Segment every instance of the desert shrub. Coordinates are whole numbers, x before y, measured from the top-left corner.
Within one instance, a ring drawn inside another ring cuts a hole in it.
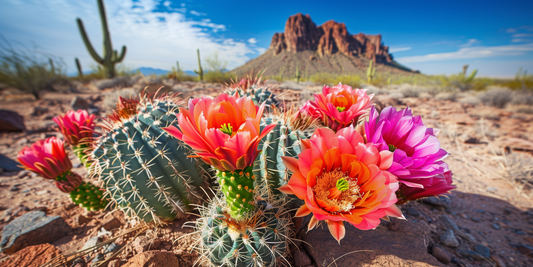
[[[49,90],[53,90],[52,85],[54,82],[66,76],[63,74],[64,64],[61,60],[44,53],[23,47],[19,49],[13,48],[7,40],[3,39],[3,43],[0,43],[0,82],[23,91],[31,94],[38,100],[43,92]]]
[[[488,90],[479,94],[478,96],[481,101],[482,102],[486,105],[502,108],[504,107],[513,100],[513,91],[507,88],[497,87],[493,87]]]
[[[533,106],[533,90],[529,90],[521,89],[523,90],[518,90],[513,92],[511,104],[516,105],[526,105]]]
[[[455,101],[457,98],[457,94],[454,92],[441,92],[443,93],[438,93],[435,97],[436,100],[442,100]]]

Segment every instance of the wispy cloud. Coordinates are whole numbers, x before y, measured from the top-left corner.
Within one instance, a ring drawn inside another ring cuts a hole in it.
[[[533,34],[527,33],[518,33],[520,34],[516,34],[510,35],[514,38],[522,38],[527,37],[525,38],[529,37],[533,37]]]
[[[484,46],[468,47],[462,48],[457,51],[453,52],[441,53],[435,53],[424,55],[419,56],[401,57],[396,59],[398,62],[403,63],[424,62],[437,61],[461,59],[486,58],[500,56],[514,56],[523,55],[528,52],[533,51],[533,43],[529,43],[525,44],[510,45],[494,46]]]
[[[207,14],[199,12],[192,10],[189,12],[193,15],[198,16],[206,16]]]
[[[250,38],[249,40],[248,38],[248,43],[252,44],[256,44],[257,43],[257,39],[255,38]]]
[[[398,52],[407,51],[412,49],[412,47],[391,47],[390,49],[389,47],[389,52],[392,53]]]
[[[532,42],[532,40],[530,39],[513,39],[510,41],[514,43],[527,42]]]
[[[228,61],[228,69],[240,66],[250,59],[249,55],[258,52],[248,41],[226,38],[221,34],[226,30],[226,26],[212,21],[204,16],[203,19],[187,16],[187,14],[202,15],[200,12],[188,11],[184,4],[175,9],[170,1],[146,0],[141,1],[127,0],[106,1],[106,12],[115,50],[124,44],[128,49],[124,64],[134,67],[147,66],[168,69],[178,60],[185,69],[193,69],[196,65],[196,49],[200,49],[202,55],[208,55],[218,51],[221,59]],[[78,56],[84,65],[94,63],[87,53],[75,24],[75,18],[80,17],[84,23],[93,46],[100,51],[101,37],[101,26],[97,7],[94,1],[80,1],[58,0],[51,1],[29,0],[5,0],[0,11],[0,32],[9,39],[25,42],[32,41],[38,44],[41,48],[64,58],[69,65],[70,69],[74,69],[73,58]],[[162,10],[159,8],[162,4],[166,8]]]
[[[507,33],[515,33],[521,31],[533,32],[533,26],[526,25],[518,27],[505,29]]]
[[[479,43],[479,40],[478,40],[474,38],[470,39],[468,39],[467,43],[459,45],[461,47],[469,47],[473,45],[474,44]]]

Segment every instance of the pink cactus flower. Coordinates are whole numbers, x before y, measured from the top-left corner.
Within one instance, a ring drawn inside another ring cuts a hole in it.
[[[29,147],[24,147],[19,153],[17,159],[24,167],[26,169],[36,173],[47,179],[54,179],[56,182],[56,186],[62,191],[67,193],[73,190],[77,187],[82,184],[82,180],[79,175],[71,171],[72,165],[65,150],[64,142],[56,137],[52,137],[47,139],[38,141]]]
[[[78,146],[79,142],[84,140],[92,138],[95,127],[95,115],[90,115],[84,110],[79,110],[77,111],[69,111],[63,116],[58,116],[53,119],[55,123],[59,126],[60,130],[64,137],[67,143],[72,146]]]
[[[310,139],[301,141],[302,152],[298,155],[298,159],[290,157],[283,157],[284,164],[293,173],[287,185],[280,187],[279,190],[288,194],[293,194],[306,202],[297,210],[296,217],[306,216],[312,212],[313,216],[308,225],[309,230],[313,229],[319,221],[325,220],[331,233],[338,242],[345,236],[344,220],[348,222],[358,229],[365,230],[376,228],[380,222],[380,218],[391,216],[403,218],[402,213],[396,205],[397,199],[395,193],[399,185],[396,177],[387,171],[392,162],[392,153],[388,151],[380,151],[372,144],[365,144],[362,136],[352,126],[341,129],[336,134],[333,130],[326,128],[318,128]]]
[[[301,107],[300,111],[304,114],[320,119],[323,125],[336,131],[345,127],[356,124],[362,119],[364,115],[368,113],[372,105],[371,99],[372,99],[374,95],[367,95],[366,90],[360,89],[353,89],[349,86],[340,84],[334,87],[324,86],[321,94],[315,94],[315,101],[308,101]]]
[[[451,184],[451,173],[447,165],[443,160],[448,154],[445,150],[440,147],[440,143],[437,138],[438,129],[428,128],[422,123],[420,116],[413,116],[410,108],[398,111],[393,107],[386,107],[379,115],[373,106],[369,116],[369,121],[365,123],[365,130],[367,141],[375,144],[380,151],[390,151],[394,153],[393,161],[391,167],[387,170],[399,178],[397,179],[406,187],[400,187],[402,190],[408,187],[412,187],[424,190],[426,190],[424,194],[417,190],[416,196],[438,194],[445,193],[454,188]],[[412,195],[414,194],[405,192],[403,194]]]
[[[179,129],[174,126],[163,128],[169,134],[183,141],[194,149],[199,157],[209,164],[222,171],[229,170],[241,170],[251,165],[259,153],[257,149],[260,140],[273,129],[275,125],[266,126],[261,132],[260,127],[260,122],[265,106],[257,107],[250,97],[238,97],[237,93],[233,96],[222,94],[215,99],[204,96],[190,100],[188,109],[180,108],[180,112],[177,116]]]

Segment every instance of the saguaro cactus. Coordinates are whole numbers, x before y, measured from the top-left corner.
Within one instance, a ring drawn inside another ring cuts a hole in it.
[[[78,75],[79,77],[83,77],[83,74],[81,65],[78,58],[75,58],[75,63],[78,71]]]
[[[367,69],[367,81],[368,83],[372,82],[372,80],[375,74],[375,68],[373,68],[373,60],[370,60],[369,65]]]
[[[195,73],[199,75],[199,80],[202,81],[203,79],[203,70],[201,64],[200,53],[198,48],[197,50],[198,62],[199,68],[198,70],[194,70]]]
[[[111,78],[115,76],[115,65],[123,60],[126,53],[126,47],[122,45],[122,50],[119,55],[116,50],[113,50],[111,40],[110,33],[108,29],[107,20],[105,12],[105,8],[102,0],[97,0],[102,25],[104,46],[103,49],[103,57],[99,56],[91,44],[81,19],[77,17],[77,22],[80,33],[89,53],[95,61],[103,66],[106,78]]]
[[[297,83],[299,83],[301,76],[300,68],[299,67],[299,63],[297,63],[296,71],[295,76],[297,80]]]

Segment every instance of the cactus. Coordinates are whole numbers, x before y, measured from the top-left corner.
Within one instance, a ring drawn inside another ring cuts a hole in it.
[[[80,33],[84,43],[89,53],[95,61],[99,64],[103,66],[106,79],[107,78],[113,78],[115,75],[115,65],[123,60],[125,56],[127,47],[123,46],[120,55],[113,49],[111,41],[110,33],[108,29],[107,20],[105,12],[105,8],[102,0],[97,0],[103,31],[103,40],[104,44],[103,51],[103,57],[99,56],[91,44],[81,19],[77,17],[77,22]]]
[[[108,203],[108,201],[103,197],[104,191],[92,184],[87,182],[83,182],[82,184],[75,189],[69,193],[72,201],[77,204],[89,210],[100,210],[105,208]]]
[[[141,95],[139,100],[121,98],[113,115],[108,117],[108,124],[103,134],[93,145],[94,149],[91,155],[93,162],[89,173],[103,181],[104,186],[117,207],[123,210],[127,216],[140,218],[147,222],[153,221],[157,224],[177,218],[184,217],[189,205],[201,203],[203,195],[199,189],[205,184],[206,165],[194,158],[188,158],[189,148],[180,141],[170,136],[161,129],[177,121],[175,113],[179,110],[172,97],[164,96],[158,98]]]
[[[252,217],[239,221],[232,219],[227,213],[228,208],[226,203],[223,199],[216,197],[210,202],[209,207],[200,207],[201,218],[195,222],[195,228],[202,237],[199,241],[198,249],[203,260],[209,262],[211,266],[245,267],[252,266],[266,266],[289,265],[285,258],[288,253],[288,239],[292,234],[290,218],[282,200],[268,203],[264,201],[260,201],[257,208]]]
[[[371,83],[373,78],[375,74],[375,68],[373,68],[373,60],[370,60],[369,65],[367,69],[367,82],[370,83]]]
[[[238,220],[249,217],[249,215],[253,213],[255,209],[254,203],[255,195],[255,176],[252,171],[252,167],[250,166],[242,170],[228,171],[217,171],[218,184],[221,185],[221,191],[225,197],[227,204],[228,202],[229,213],[231,217]]]
[[[256,105],[260,105],[264,102],[266,105],[266,110],[270,111],[273,105],[276,108],[280,108],[282,103],[278,101],[275,94],[270,91],[268,87],[261,83],[261,77],[253,78],[248,77],[243,79],[238,83],[226,84],[226,90],[223,92],[228,94],[233,95],[237,92],[241,96],[250,96]]]
[[[75,62],[78,72],[78,77],[83,77],[82,67],[80,63],[78,58],[75,58]]]
[[[204,75],[203,70],[201,65],[200,52],[198,48],[197,50],[197,54],[198,60],[199,70],[194,70],[195,73],[198,74],[200,82],[201,81],[203,81],[203,73]]]
[[[295,76],[297,80],[297,83],[299,83],[301,76],[299,65],[299,63],[297,63],[296,71]]]

